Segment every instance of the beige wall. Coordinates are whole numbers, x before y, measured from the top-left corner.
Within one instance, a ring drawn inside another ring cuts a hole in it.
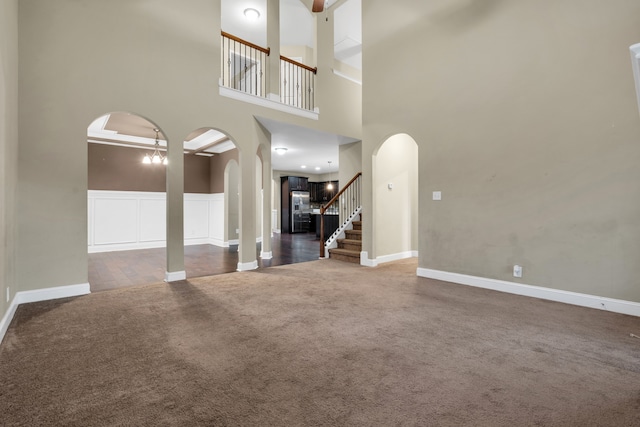
[[[411,253],[418,250],[418,147],[416,143],[409,135],[399,134],[391,137],[381,146],[374,158],[375,167],[373,204],[374,208],[373,219],[366,220],[374,220],[376,257],[380,257]]]
[[[210,187],[211,193],[224,193],[224,175],[226,166],[229,161],[232,160],[238,161],[238,149],[233,149],[223,153],[217,154],[210,158],[210,168],[211,172],[210,179],[211,177]]]
[[[339,174],[338,179],[342,188],[345,185],[358,173],[362,171],[362,141],[352,143],[339,146]],[[335,179],[335,174],[332,178]]]
[[[318,65],[325,70],[318,73],[317,90],[333,94],[317,99],[321,119],[316,121],[221,97],[217,85],[220,62],[220,2],[207,0],[170,1],[117,0],[106,2],[87,0],[27,0],[19,4],[20,105],[19,183],[18,210],[20,240],[17,269],[20,290],[87,283],[87,208],[86,204],[87,174],[86,128],[94,118],[111,111],[124,111],[138,114],[158,124],[169,143],[169,165],[167,169],[167,209],[168,272],[184,270],[183,253],[183,180],[182,139],[194,129],[212,127],[226,132],[238,146],[241,195],[241,232],[240,263],[255,261],[255,154],[260,143],[254,115],[354,137],[360,137],[360,109],[352,106],[360,105],[361,87],[344,81],[338,82],[321,61]],[[332,45],[322,45],[321,49],[333,49]]]
[[[369,157],[389,135],[406,131],[419,145],[420,193],[419,239],[420,267],[511,281],[639,302],[640,250],[640,122],[635,101],[628,46],[640,40],[640,2],[619,0],[604,2],[593,0],[491,1],[441,0],[430,2],[372,0],[363,3],[364,74],[363,113],[363,157]],[[371,227],[365,221],[365,250],[372,250]],[[514,263],[524,266],[523,279],[515,279],[511,274]],[[431,192],[442,191],[442,202],[431,201]],[[365,161],[365,182],[372,170]]]
[[[16,249],[15,230],[15,198],[17,182],[18,111],[18,95],[17,91],[18,79],[18,33],[17,29],[18,17],[18,0],[3,1],[0,4],[0,320],[4,316],[8,309],[10,301],[7,301],[7,288],[10,292],[10,299],[14,297],[17,290],[15,283],[15,253]]]

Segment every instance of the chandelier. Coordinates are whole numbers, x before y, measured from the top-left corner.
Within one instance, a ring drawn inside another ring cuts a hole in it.
[[[154,151],[152,155],[146,154],[142,162],[144,164],[159,164],[168,165],[168,159],[160,153],[160,149],[158,136],[159,130],[158,128],[153,128],[156,134],[155,139],[155,144]]]

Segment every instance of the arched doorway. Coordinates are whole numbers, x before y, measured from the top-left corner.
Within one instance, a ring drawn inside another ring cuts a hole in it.
[[[411,257],[418,257],[418,199],[419,195],[418,180],[418,145],[412,137],[406,134],[396,134],[384,141],[373,157],[373,226],[374,234],[373,239],[376,264]]]
[[[185,270],[188,278],[232,272],[236,270],[238,261],[240,217],[239,206],[239,150],[230,136],[221,130],[210,127],[204,127],[195,130],[188,135],[183,144],[184,148],[184,216]]]
[[[124,112],[112,112],[99,117],[87,127],[88,151],[88,229],[89,279],[92,291],[163,281],[166,268],[166,256],[164,248],[166,244],[166,138],[157,124],[146,118],[136,114]]]

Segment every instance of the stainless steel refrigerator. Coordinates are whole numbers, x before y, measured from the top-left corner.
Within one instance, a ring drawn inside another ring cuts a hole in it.
[[[308,191],[291,191],[291,224],[290,222],[291,229],[291,233],[308,232],[309,228],[311,211],[310,206],[310,199]]]

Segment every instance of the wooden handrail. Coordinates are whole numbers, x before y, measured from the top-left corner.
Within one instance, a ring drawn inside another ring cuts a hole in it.
[[[329,201],[326,205],[321,206],[320,211],[321,214],[324,214],[327,208],[333,204],[346,190],[356,179],[362,175],[362,172],[359,172]]]
[[[330,201],[326,204],[321,206],[320,211],[320,258],[325,258],[325,248],[324,225],[324,216],[326,211],[329,206],[333,205],[340,197],[362,174],[362,172],[358,172]]]
[[[288,62],[301,68],[305,69],[314,73],[315,74],[317,74],[317,67],[311,67],[301,63],[294,60],[281,55],[280,59],[286,62]]]
[[[268,55],[270,55],[270,48],[265,48],[252,43],[230,34],[223,31],[221,31],[221,35],[232,40],[246,45],[250,47],[260,51]]]

